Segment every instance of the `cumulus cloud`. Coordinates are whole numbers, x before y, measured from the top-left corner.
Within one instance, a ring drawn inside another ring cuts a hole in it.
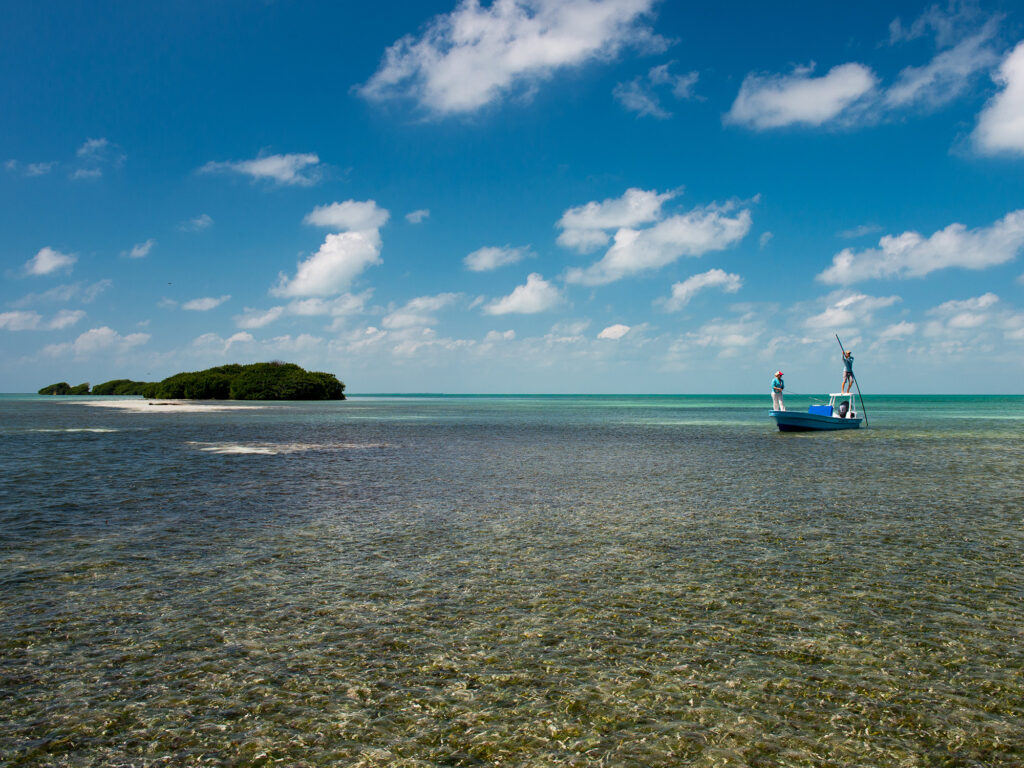
[[[566,274],[567,282],[588,285],[606,284],[631,275],[660,268],[675,261],[682,256],[699,256],[712,251],[722,250],[742,240],[751,228],[751,216],[749,210],[741,210],[732,215],[734,204],[697,207],[686,213],[669,216],[644,229],[623,226],[614,233],[611,246],[600,260],[586,268],[572,268]],[[569,240],[579,248],[598,241],[597,234],[581,236],[577,233],[588,231],[578,228]],[[639,220],[641,216],[659,218],[661,214],[661,202],[655,207],[651,203],[635,217]],[[607,241],[608,233],[598,233]],[[655,193],[643,193],[649,196]]]
[[[136,244],[129,250],[122,251],[121,255],[129,258],[133,258],[137,259],[146,257],[150,252],[156,243],[155,239],[149,239],[142,243]]]
[[[992,78],[1003,88],[986,105],[979,116],[978,123],[972,135],[975,145],[980,152],[987,154],[1009,153],[1024,154],[1024,42],[1020,42],[1006,57]]]
[[[75,325],[87,314],[81,310],[59,310],[50,320],[45,321],[42,315],[34,311],[17,310],[0,314],[0,329],[12,331],[45,330],[60,330]]]
[[[41,322],[42,318],[39,313],[32,311],[18,311],[0,313],[0,329],[11,331],[17,331],[34,330],[38,328]]]
[[[44,247],[33,257],[25,263],[26,274],[40,276],[59,271],[70,271],[73,265],[77,260],[77,256],[73,254],[66,254],[49,247]]]
[[[378,206],[374,200],[361,201],[347,200],[317,207],[304,218],[304,223],[312,225],[341,230],[354,230],[358,231],[380,229],[389,219],[389,211]]]
[[[905,321],[900,322],[890,325],[879,332],[878,339],[883,342],[900,340],[916,333],[917,327],[916,323]]]
[[[212,217],[204,213],[196,217],[181,223],[178,228],[182,231],[193,232],[198,232],[209,228],[214,224]]]
[[[332,299],[316,298],[310,298],[291,301],[286,308],[289,314],[301,316],[325,316],[338,317],[359,314],[365,311],[365,306],[372,293],[368,290],[360,294],[354,294],[346,293]]]
[[[513,341],[516,337],[515,331],[510,329],[503,332],[494,330],[488,332],[484,339],[484,343],[496,343],[504,341]]]
[[[766,231],[761,234],[758,239],[758,245],[760,249],[764,249],[774,236],[771,231]]]
[[[559,290],[551,283],[543,279],[542,275],[538,273],[532,273],[528,276],[526,284],[518,286],[507,296],[492,301],[485,305],[484,312],[491,315],[499,315],[515,313],[522,314],[534,314],[550,310],[562,302],[562,296]]]
[[[597,339],[618,340],[628,334],[631,328],[627,325],[621,324],[614,324],[603,329],[597,336]]]
[[[513,247],[507,245],[503,247],[487,247],[481,248],[467,255],[464,259],[464,263],[467,269],[475,272],[490,271],[506,265],[516,263],[529,256],[533,255],[529,246]]]
[[[962,300],[949,300],[927,311],[929,315],[940,318],[940,323],[948,329],[971,329],[976,328],[986,323],[990,316],[988,310],[992,309],[998,302],[999,298],[996,294],[989,292],[982,295]],[[936,325],[932,324],[925,333],[933,333]]]
[[[99,353],[112,352],[122,353],[132,348],[146,343],[150,338],[150,334],[138,333],[123,335],[106,326],[91,329],[83,333],[73,342],[49,345],[42,350],[44,355],[53,356],[61,356],[71,352],[77,358],[87,358]]]
[[[835,119],[874,91],[878,80],[870,69],[860,64],[851,62],[834,67],[824,76],[812,77],[814,66],[799,67],[787,75],[753,74],[747,75],[730,110],[725,116],[725,122],[761,130],[799,124],[818,126]]]
[[[613,95],[627,111],[636,112],[638,117],[649,116],[664,120],[672,114],[661,106],[660,91],[667,90],[677,99],[687,99],[692,97],[693,88],[700,75],[695,70],[679,76],[669,71],[674,62],[668,62],[651,68],[645,76],[639,76],[630,81],[618,83],[613,90]]]
[[[678,311],[685,307],[694,296],[703,289],[711,287],[721,287],[725,293],[735,293],[742,287],[742,279],[738,274],[728,273],[718,268],[694,275],[681,282],[673,283],[671,296],[664,301],[664,307],[668,312]]]
[[[438,295],[418,297],[411,300],[401,307],[391,312],[384,317],[381,323],[384,328],[391,330],[403,328],[432,326],[437,323],[434,313],[450,305],[457,300],[459,295],[455,293],[443,293]]]
[[[285,307],[281,306],[277,306],[266,310],[261,310],[249,308],[245,308],[244,313],[235,317],[235,322],[237,327],[245,329],[258,329],[266,326],[280,318],[284,313]]]
[[[47,329],[54,330],[58,330],[73,326],[85,317],[86,313],[81,310],[60,310],[47,324]]]
[[[838,329],[850,327],[863,327],[873,323],[873,312],[891,306],[901,301],[900,296],[876,297],[860,293],[836,292],[826,297],[827,306],[823,311],[804,320],[805,327],[813,329]]]
[[[327,235],[318,252],[298,264],[296,275],[290,279],[282,273],[276,286],[271,290],[272,294],[287,297],[323,297],[343,292],[366,268],[380,263],[381,240],[378,228],[388,221],[389,212],[370,200],[361,202],[350,200],[345,202],[318,207],[305,218],[306,223],[322,226],[336,227],[351,230]]]
[[[416,224],[420,223],[429,217],[430,213],[429,209],[417,209],[405,215],[405,218],[409,223]]]
[[[389,47],[377,72],[359,90],[360,95],[373,100],[404,98],[415,100],[422,108],[437,115],[470,113],[513,93],[524,93],[561,69],[581,65],[593,60],[614,58],[625,46],[640,45],[652,49],[663,49],[666,42],[654,34],[644,21],[651,11],[655,0],[496,0],[486,7],[477,0],[464,0],[450,13],[434,17],[420,36],[406,36]]]
[[[208,311],[213,309],[230,300],[231,295],[223,295],[219,297],[205,297],[189,300],[182,304],[182,309],[192,311]]]
[[[662,218],[662,207],[665,202],[676,196],[677,192],[672,191],[660,193],[630,187],[621,197],[589,202],[585,205],[569,208],[555,225],[563,230],[558,237],[558,243],[564,247],[575,249],[581,253],[591,252],[607,244],[611,236],[607,230],[633,227],[654,222]]]
[[[370,230],[329,234],[315,255],[298,264],[296,275],[290,279],[284,274],[280,274],[278,284],[272,289],[271,294],[285,297],[326,296],[338,293],[347,288],[356,277],[369,267],[380,263],[381,238],[377,230]]]
[[[209,333],[203,334],[192,341],[192,346],[197,349],[222,355],[227,353],[234,345],[247,345],[255,343],[255,338],[248,332],[242,331],[234,334],[226,339],[215,333]]]
[[[877,248],[858,251],[848,248],[835,255],[831,266],[818,275],[817,279],[825,283],[845,285],[869,279],[921,277],[937,270],[953,267],[978,270],[1010,261],[1024,248],[1024,209],[1011,212],[990,226],[968,230],[963,224],[954,223],[926,238],[914,231],[882,237]]]
[[[272,181],[281,186],[311,186],[319,180],[319,156],[312,153],[290,154],[267,155],[243,161],[210,161],[199,169],[199,173],[235,173],[247,176],[255,181],[262,180]]]

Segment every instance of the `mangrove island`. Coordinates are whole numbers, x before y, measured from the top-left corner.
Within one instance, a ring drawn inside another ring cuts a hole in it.
[[[276,361],[244,365],[234,364],[215,367],[200,371],[179,373],[157,382],[144,382],[127,379],[116,379],[91,387],[87,382],[73,387],[66,382],[54,383],[37,391],[41,395],[136,395],[154,399],[278,400],[345,400],[344,385],[334,374],[308,371],[295,364]]]

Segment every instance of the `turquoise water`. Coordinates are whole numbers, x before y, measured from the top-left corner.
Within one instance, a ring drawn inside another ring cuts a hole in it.
[[[769,397],[361,397],[338,403],[284,403],[211,412],[132,412],[90,407],[69,399],[0,396],[0,765],[233,765],[1018,766],[1024,763],[1024,397],[873,397],[866,402],[871,429],[837,433],[780,434],[768,419]],[[788,408],[804,408],[811,400],[789,397]]]

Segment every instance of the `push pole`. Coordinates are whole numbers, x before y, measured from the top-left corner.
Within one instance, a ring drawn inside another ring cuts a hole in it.
[[[858,396],[861,403],[861,408],[864,415],[864,419],[865,427],[869,427],[866,409],[856,376],[854,375],[853,377],[855,385],[858,391]],[[845,357],[845,350],[837,333],[835,334],[837,341],[841,348],[844,359]]]

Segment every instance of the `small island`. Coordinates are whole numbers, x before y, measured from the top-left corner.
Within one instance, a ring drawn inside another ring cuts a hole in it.
[[[41,395],[137,395],[152,399],[276,400],[345,400],[344,385],[334,374],[308,371],[295,364],[276,361],[244,365],[234,364],[215,367],[200,371],[179,373],[158,382],[143,382],[126,379],[116,379],[91,387],[87,382],[73,387],[66,382],[54,383],[37,391]]]

